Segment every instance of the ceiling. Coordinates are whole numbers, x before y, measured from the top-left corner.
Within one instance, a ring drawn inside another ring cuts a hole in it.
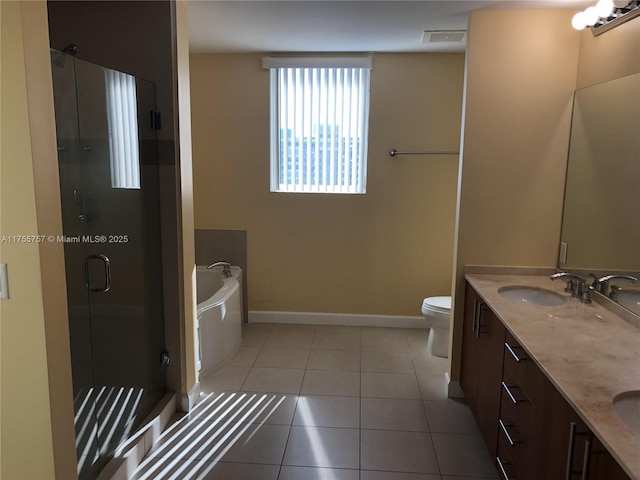
[[[435,31],[466,30],[469,12],[478,9],[567,8],[578,10],[595,3],[595,0],[496,0],[384,1],[314,0],[257,1],[235,0],[225,1],[187,0],[189,12],[189,28],[190,50],[195,53],[210,52],[423,52],[464,51],[466,42],[448,43],[423,43],[423,31]]]

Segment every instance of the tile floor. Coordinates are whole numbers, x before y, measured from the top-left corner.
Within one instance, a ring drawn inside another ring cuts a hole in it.
[[[498,479],[497,474],[469,409],[464,402],[446,398],[444,375],[448,361],[425,353],[427,330],[385,328],[251,324],[243,329],[242,345],[228,365],[201,381],[203,395],[190,414],[178,414],[132,477],[137,480],[194,479],[219,480],[449,480]]]

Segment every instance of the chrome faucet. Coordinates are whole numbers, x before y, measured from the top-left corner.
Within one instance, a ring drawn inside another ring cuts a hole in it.
[[[574,274],[563,272],[558,272],[560,273],[553,274],[549,277],[552,281],[559,278],[568,278],[567,285],[564,290],[571,293],[573,297],[581,297],[587,280],[583,277]]]
[[[628,275],[607,275],[602,277],[597,280],[597,291],[603,294],[603,295],[611,297],[609,290],[609,282],[612,280],[623,280],[631,283],[635,283],[638,279],[635,277]],[[615,296],[615,292],[613,292]]]
[[[218,261],[207,266],[207,270],[218,266],[222,266],[223,268],[223,276],[226,278],[232,277],[232,271],[231,273],[230,263],[229,263],[225,261]]]

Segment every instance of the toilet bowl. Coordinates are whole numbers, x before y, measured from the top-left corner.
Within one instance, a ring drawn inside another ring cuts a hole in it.
[[[427,325],[430,329],[427,342],[427,352],[432,355],[442,357],[448,357],[448,349],[451,311],[451,296],[438,296],[425,298],[422,305],[422,313],[427,321]]]

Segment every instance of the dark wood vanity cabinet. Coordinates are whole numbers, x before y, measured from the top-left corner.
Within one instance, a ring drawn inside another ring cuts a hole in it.
[[[465,301],[465,308],[461,378],[461,386],[467,398],[468,403],[476,419],[491,455],[495,457],[497,448],[498,418],[500,399],[500,383],[502,375],[502,346],[504,342],[506,329],[500,320],[487,306],[471,287],[467,285]]]
[[[506,465],[511,465],[518,475],[509,477],[524,480],[536,480],[545,478],[544,462],[540,461],[540,452],[544,450],[546,436],[544,430],[547,395],[547,380],[538,368],[508,331],[502,346],[503,360],[503,373],[501,381],[501,395],[499,419],[499,441],[503,446],[497,458],[498,467],[505,476]]]
[[[555,479],[560,480],[587,480],[582,475],[585,457],[591,441],[591,432],[511,334],[507,332],[504,344],[504,363],[499,421],[499,441],[502,447],[498,453],[497,464],[503,478],[522,480]],[[566,471],[570,462],[572,466],[570,472]]]
[[[630,480],[627,475],[522,347],[468,283],[466,290],[462,359],[461,385],[491,454],[495,459],[501,480]]]
[[[589,468],[587,476],[588,480],[630,480],[627,474],[597,438],[593,435],[593,440],[591,444]]]
[[[549,392],[548,419],[545,425],[545,433],[544,438],[548,440],[541,454],[541,458],[545,459],[546,478],[552,478],[572,480],[629,480],[628,476],[589,428],[557,390],[549,383]]]

